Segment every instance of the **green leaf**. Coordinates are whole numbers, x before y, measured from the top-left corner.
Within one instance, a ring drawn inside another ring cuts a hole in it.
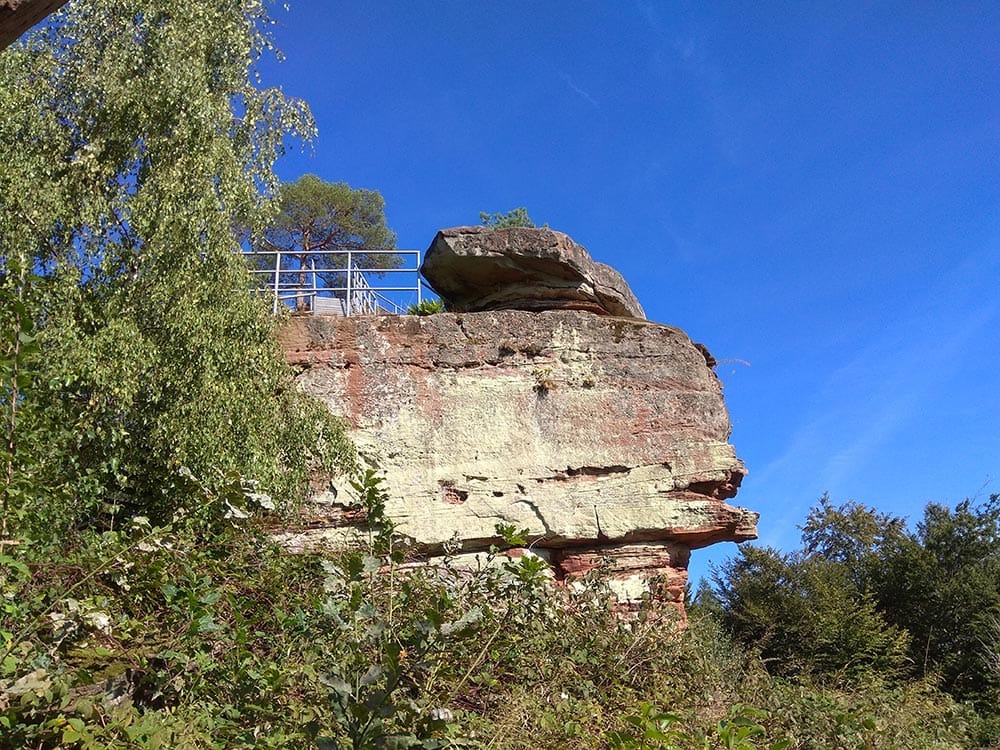
[[[360,684],[363,686],[369,686],[379,681],[382,677],[384,673],[381,667],[377,665],[372,665],[366,672],[361,679]]]
[[[197,632],[201,634],[216,632],[223,630],[223,626],[214,621],[214,617],[210,614],[205,614],[197,619]]]
[[[0,565],[6,565],[24,577],[30,577],[30,570],[28,566],[19,560],[8,555],[0,555]]]
[[[321,677],[321,682],[325,685],[333,690],[337,694],[341,696],[349,696],[353,693],[351,686],[344,680],[338,676],[325,675]]]

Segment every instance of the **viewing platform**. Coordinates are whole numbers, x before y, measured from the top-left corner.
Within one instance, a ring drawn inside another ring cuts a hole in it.
[[[296,314],[332,315],[345,317],[388,313],[403,314],[412,305],[419,305],[423,298],[423,286],[420,275],[421,251],[406,249],[372,249],[357,245],[344,246],[334,249],[305,252],[259,251],[243,253],[254,277],[256,292],[271,297],[273,313],[277,314],[284,307]]]

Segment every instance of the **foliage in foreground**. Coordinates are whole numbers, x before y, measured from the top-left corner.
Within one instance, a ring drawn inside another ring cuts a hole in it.
[[[114,528],[139,514],[165,525],[200,486],[218,493],[237,483],[264,504],[294,501],[306,487],[308,463],[332,466],[349,460],[350,449],[326,414],[296,393],[276,345],[273,322],[260,302],[246,293],[251,281],[237,250],[241,232],[261,233],[272,215],[268,197],[278,189],[272,168],[286,134],[312,131],[307,108],[253,82],[254,63],[269,47],[263,6],[256,0],[214,0],[186,6],[164,0],[91,0],[68,5],[50,24],[0,55],[0,306],[4,434],[4,531],[7,539],[29,538],[34,545],[91,526]]]
[[[223,497],[204,496],[202,501],[219,508],[220,521],[208,527],[192,517],[178,517],[170,527],[155,528],[139,518],[120,531],[85,534],[54,557],[31,557],[2,567],[0,748],[165,748],[314,747],[353,750],[387,748],[660,748],[968,748],[968,714],[927,683],[878,679],[834,685],[809,679],[773,679],[753,654],[730,642],[712,618],[695,619],[686,631],[652,604],[633,620],[618,616],[597,580],[575,590],[553,588],[536,557],[509,558],[497,551],[470,565],[454,561],[434,570],[406,563],[395,545],[392,526],[383,516],[366,548],[327,560],[283,554],[250,521],[222,520]],[[370,474],[356,482],[357,501],[378,521],[384,499],[377,478]]]

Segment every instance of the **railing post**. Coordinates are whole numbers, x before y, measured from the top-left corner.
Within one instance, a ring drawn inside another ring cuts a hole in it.
[[[280,270],[280,259],[281,255],[280,250],[275,252],[275,268],[273,289],[274,293],[274,297],[272,309],[272,314],[277,316],[280,290],[279,286]]]
[[[310,298],[311,300],[311,311],[314,316],[316,314],[317,300],[318,296],[315,263],[315,259],[311,257],[310,262],[312,281],[312,286]]]
[[[351,310],[352,306],[351,302],[352,298],[352,253],[349,249],[347,252],[347,270],[346,293],[346,300],[345,313],[347,317],[351,317]]]
[[[416,276],[417,298],[417,305],[420,306],[422,302],[422,287],[420,277],[420,252],[419,250],[415,252],[416,262]]]

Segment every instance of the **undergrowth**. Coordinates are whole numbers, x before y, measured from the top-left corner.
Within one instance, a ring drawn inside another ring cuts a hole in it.
[[[376,518],[384,498],[377,478],[370,473],[357,481],[358,502],[374,512],[377,530],[366,547],[327,558],[288,555],[271,542],[258,520],[233,518],[210,524],[180,514],[169,527],[155,528],[140,517],[121,530],[80,533],[57,554],[6,556],[0,568],[0,747],[5,748],[418,748],[532,748],[677,748],[967,748],[969,715],[930,685],[865,680],[838,684],[770,678],[757,658],[729,641],[712,618],[694,618],[686,629],[652,603],[632,619],[621,618],[597,579],[576,590],[553,588],[536,557],[509,558],[496,548],[472,566],[452,560],[432,569],[405,562],[389,520]],[[511,543],[519,542],[514,529],[502,529]]]

